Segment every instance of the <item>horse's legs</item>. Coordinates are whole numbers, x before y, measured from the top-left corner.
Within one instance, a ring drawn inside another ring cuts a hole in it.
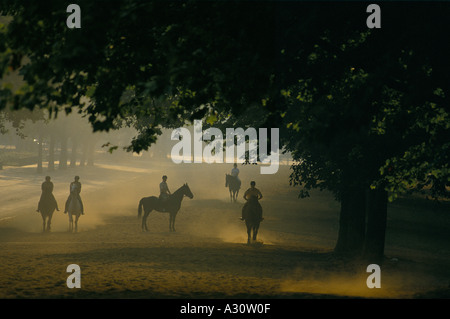
[[[257,236],[258,232],[258,226],[254,226],[253,229],[253,241],[256,241]]]
[[[247,244],[250,244],[251,242],[251,233],[252,227],[249,225],[247,225],[247,231],[248,237]]]
[[[141,228],[142,226],[142,231],[148,231],[147,222],[147,218],[151,211],[144,211],[144,214],[142,219],[142,223]]]
[[[75,232],[77,232],[77,230],[78,220],[80,215],[78,213],[75,218]]]
[[[170,232],[175,231],[174,226],[174,215],[173,213],[169,213],[169,230]]]
[[[46,224],[45,217],[41,212],[41,214],[43,221],[43,232],[45,232],[45,226]]]
[[[69,210],[68,214],[69,220],[69,232],[72,232],[73,230],[73,220],[71,212]]]
[[[149,212],[145,214],[145,231],[148,231],[147,219],[150,213],[151,212]]]
[[[47,217],[47,231],[50,231],[51,229],[51,224],[53,212],[50,212],[48,216]]]
[[[45,230],[50,231],[51,227],[51,216],[48,216],[47,219],[47,229]]]
[[[147,220],[148,214],[145,214],[145,216],[143,220],[143,231],[148,231]]]
[[[145,231],[145,226],[147,213],[145,211],[142,217],[141,228],[142,231]]]

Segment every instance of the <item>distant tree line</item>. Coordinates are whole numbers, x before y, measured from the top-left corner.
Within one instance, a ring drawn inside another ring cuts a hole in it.
[[[37,164],[37,172],[43,172],[43,162],[48,162],[47,170],[51,171],[55,169],[66,169],[67,167],[84,166],[92,166],[94,163],[94,155],[98,140],[92,133],[87,122],[76,116],[64,117],[60,117],[56,120],[49,121],[42,110],[29,111],[25,110],[11,112],[8,116],[4,114],[3,123],[4,134],[0,138],[0,144],[14,145],[16,152],[25,152],[35,154],[33,163]],[[3,149],[0,153],[0,155],[8,150]]]

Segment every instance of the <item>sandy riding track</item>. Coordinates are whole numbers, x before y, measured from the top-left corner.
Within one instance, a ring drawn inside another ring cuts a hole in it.
[[[6,168],[0,172],[1,185],[0,248],[0,298],[329,298],[333,297],[406,298],[449,297],[450,269],[450,216],[446,210],[422,206],[406,199],[390,204],[386,248],[386,261],[382,268],[382,289],[369,289],[366,285],[366,265],[358,262],[350,262],[333,254],[338,228],[339,205],[329,193],[315,191],[309,199],[297,199],[298,190],[288,186],[289,167],[282,167],[276,175],[259,175],[259,168],[250,166],[240,169],[244,188],[254,179],[264,196],[262,202],[265,219],[261,225],[258,244],[247,246],[244,222],[239,220],[243,200],[241,192],[238,203],[230,203],[228,191],[225,187],[225,174],[231,168],[226,165],[179,166],[167,164],[154,167],[140,163],[118,165],[110,163],[99,164],[95,167],[55,172],[52,176],[55,186],[55,195],[61,209],[68,194],[68,186],[74,175],[80,175],[83,185],[82,196],[86,213],[79,221],[79,233],[68,233],[68,217],[61,211],[54,214],[51,233],[41,233],[42,219],[35,211],[44,174],[36,175],[33,168]],[[148,218],[149,232],[141,233],[137,212],[138,200],[144,196],[157,195],[160,179],[163,174],[169,175],[168,182],[172,192],[187,181],[195,197],[191,200],[185,197],[176,220],[176,233],[169,232],[169,218],[167,214],[152,212]],[[69,289],[66,284],[67,275],[66,268],[69,264],[78,264],[81,269],[81,289]]]

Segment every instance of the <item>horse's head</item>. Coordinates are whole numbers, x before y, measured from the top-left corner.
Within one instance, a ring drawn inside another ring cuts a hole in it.
[[[184,191],[183,189],[183,194],[191,199],[194,197],[194,196],[189,187],[187,183],[183,185]]]

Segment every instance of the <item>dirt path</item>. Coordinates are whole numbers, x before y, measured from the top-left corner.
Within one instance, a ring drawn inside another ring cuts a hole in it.
[[[448,292],[450,263],[445,242],[437,248],[434,241],[443,242],[423,230],[417,234],[429,239],[428,244],[407,246],[408,232],[395,232],[404,212],[392,214],[393,225],[387,241],[386,254],[388,258],[382,270],[382,289],[369,289],[366,285],[366,265],[340,259],[331,254],[337,237],[339,205],[327,193],[318,193],[306,200],[297,200],[297,191],[286,185],[288,171],[282,171],[277,178],[261,177],[257,182],[265,196],[263,202],[265,220],[261,226],[259,244],[247,246],[244,225],[239,219],[242,202],[230,204],[224,184],[224,171],[210,170],[201,180],[194,178],[205,168],[179,169],[172,167],[149,169],[144,167],[121,169],[117,166],[103,166],[82,172],[83,198],[86,208],[86,215],[81,217],[78,234],[67,233],[67,217],[61,212],[55,213],[52,232],[43,234],[39,215],[33,211],[37,192],[33,189],[34,197],[7,212],[15,217],[0,222],[0,298],[302,298],[355,297],[398,298],[425,297],[429,291],[444,297]],[[141,197],[156,193],[162,171],[170,171],[169,184],[173,191],[187,181],[194,194],[194,200],[184,199],[176,224],[177,232],[168,233],[168,215],[153,212],[148,219],[150,231],[146,233],[140,232],[140,222],[137,218],[137,203]],[[75,263],[81,267],[82,289],[68,289],[66,266]],[[30,179],[16,173],[17,180],[9,179],[10,188],[14,187],[25,195],[30,191]],[[65,187],[70,172],[63,176],[55,175],[56,186]],[[241,175],[244,181],[255,175],[250,169]],[[410,223],[416,233],[421,220]],[[43,178],[39,176],[31,178],[38,186]],[[64,199],[64,189],[57,199]],[[13,204],[14,198],[10,197],[8,201]]]

